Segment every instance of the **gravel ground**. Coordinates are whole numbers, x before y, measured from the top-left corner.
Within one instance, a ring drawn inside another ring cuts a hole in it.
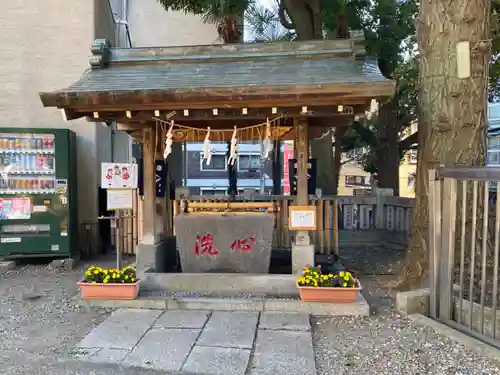
[[[369,303],[372,311],[372,316],[363,318],[343,317],[313,319],[312,324],[318,375],[347,375],[351,374],[382,375],[396,374],[401,375],[453,375],[500,374],[500,369],[458,344],[439,334],[429,327],[421,326],[398,314],[394,310],[396,292],[389,287],[395,280],[405,253],[402,251],[379,247],[374,248],[354,247],[343,250],[341,261],[344,266],[359,276],[363,289],[363,294]]]
[[[368,374],[387,375],[391,374],[404,375],[452,375],[500,374],[500,370],[492,364],[488,363],[485,359],[474,354],[464,347],[438,334],[432,329],[415,324],[395,313],[364,318],[325,318],[313,320],[313,327],[318,375],[329,375]]]
[[[391,249],[381,245],[374,245],[368,246],[344,246],[340,251],[340,261],[345,268],[359,276],[368,275],[393,275],[397,273],[406,255],[406,250]]]
[[[32,265],[19,267],[0,276],[0,337],[0,350],[16,350],[38,355],[55,355],[77,341],[93,327],[105,319],[108,314],[106,310],[97,310],[87,311],[71,302],[71,298],[76,294],[77,290],[76,282],[80,279],[84,271],[84,265],[68,273],[60,273],[52,270],[46,265]]]
[[[166,374],[138,368],[126,368],[114,365],[96,365],[84,362],[64,361],[71,348],[93,328],[109,315],[109,310],[88,310],[72,303],[71,298],[77,291],[77,283],[85,268],[85,264],[68,273],[57,273],[44,265],[19,267],[0,276],[0,374],[33,375],[155,375]],[[395,293],[387,287],[394,279],[394,275],[371,275],[360,267],[358,271],[364,290],[364,295],[371,305],[376,315],[366,318],[331,318],[313,319],[313,332],[317,365],[319,375],[363,374],[402,375],[434,374],[438,375],[455,374],[500,374],[499,369],[457,344],[441,336],[429,328],[418,325],[394,313],[393,308]],[[385,262],[370,266],[372,270],[397,270],[397,255],[384,254]],[[99,265],[113,265],[113,260],[98,261]],[[370,257],[367,261],[357,264],[368,264],[374,260]],[[354,259],[356,254],[350,253]]]

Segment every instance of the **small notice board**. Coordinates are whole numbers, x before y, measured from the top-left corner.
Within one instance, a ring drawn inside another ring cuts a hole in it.
[[[138,169],[137,164],[123,163],[101,163],[101,187],[104,189],[136,189],[138,186]]]
[[[316,216],[316,206],[289,206],[289,229],[292,230],[313,231],[317,229]]]
[[[134,189],[107,189],[107,211],[133,209],[133,197]]]

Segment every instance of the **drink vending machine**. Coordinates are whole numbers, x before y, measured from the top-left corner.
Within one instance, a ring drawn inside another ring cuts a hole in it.
[[[11,258],[47,256],[54,257],[66,257],[78,252],[78,232],[76,192],[76,135],[67,129],[36,129],[0,128],[0,257]]]

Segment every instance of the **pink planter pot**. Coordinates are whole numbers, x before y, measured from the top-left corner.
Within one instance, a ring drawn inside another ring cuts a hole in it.
[[[137,296],[139,291],[140,279],[134,283],[108,283],[110,284],[79,282],[78,284],[80,288],[83,299],[90,300],[134,300]]]
[[[297,285],[299,292],[301,300],[307,302],[322,302],[345,303],[351,303],[356,302],[358,295],[362,289],[361,285],[358,280],[356,282],[357,287],[351,288],[329,287],[311,287],[301,286]]]

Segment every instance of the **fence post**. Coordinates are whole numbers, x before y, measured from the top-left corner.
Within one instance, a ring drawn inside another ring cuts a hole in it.
[[[432,169],[428,171],[429,177],[428,211],[429,231],[429,275],[430,297],[430,316],[437,319],[438,313],[439,292],[438,283],[439,275],[438,271],[439,259],[439,241],[441,229],[441,181],[436,178],[436,170]]]
[[[441,244],[439,264],[440,264],[439,273],[439,299],[440,303],[439,312],[439,318],[446,320],[451,320],[452,314],[453,284],[454,256],[455,241],[456,219],[457,191],[457,181],[452,178],[445,178],[443,181],[443,195],[442,199],[443,203],[442,228],[441,235]]]
[[[375,192],[376,201],[375,206],[375,218],[374,222],[375,226],[375,229],[380,230],[386,229],[385,226],[386,216],[385,209],[385,205],[388,197],[393,196],[393,189],[387,189],[377,188]]]

